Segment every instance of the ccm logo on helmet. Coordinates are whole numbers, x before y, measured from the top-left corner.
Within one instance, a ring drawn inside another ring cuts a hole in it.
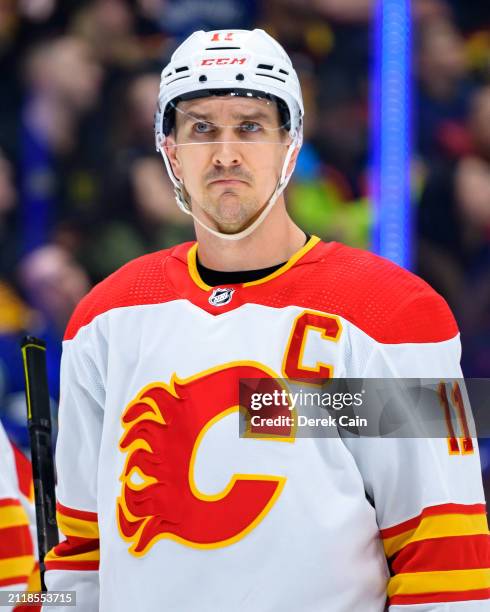
[[[243,65],[247,61],[247,57],[239,58],[217,57],[219,58],[210,58],[202,59],[201,66],[224,65]]]

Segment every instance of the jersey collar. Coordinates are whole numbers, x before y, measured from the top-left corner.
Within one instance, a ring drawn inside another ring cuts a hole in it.
[[[305,245],[291,256],[290,259],[279,268],[270,274],[258,280],[238,284],[243,287],[249,287],[263,284],[282,275],[292,267],[316,245],[321,240],[316,236],[311,236]],[[197,254],[198,244],[196,241],[187,252],[187,264],[190,277],[197,287],[205,291],[209,291],[214,288],[208,285],[204,282],[199,274],[197,266]]]

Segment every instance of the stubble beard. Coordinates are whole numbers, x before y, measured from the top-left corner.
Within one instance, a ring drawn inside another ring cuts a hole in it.
[[[260,203],[253,199],[240,197],[237,193],[227,192],[212,200],[208,198],[202,203],[202,208],[205,212],[214,222],[220,232],[228,234],[236,233],[249,225],[258,213],[260,209]]]

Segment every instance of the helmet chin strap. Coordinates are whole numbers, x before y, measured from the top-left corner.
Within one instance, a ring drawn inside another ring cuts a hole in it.
[[[174,174],[169,160],[162,144],[159,149],[162,156],[168,173],[174,186],[176,200],[179,207],[183,212],[192,216],[196,223],[213,235],[223,240],[234,241],[240,240],[250,235],[265,219],[271,210],[273,206],[286,187],[292,173],[287,174],[287,169],[294,151],[296,147],[301,145],[301,136],[297,133],[288,147],[279,179],[277,183],[274,191],[259,215],[251,225],[236,233],[229,234],[218,231],[210,227],[193,214],[185,197],[183,189],[183,183],[176,178]]]

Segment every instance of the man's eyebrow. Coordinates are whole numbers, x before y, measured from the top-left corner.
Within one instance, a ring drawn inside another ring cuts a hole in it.
[[[260,120],[265,121],[272,120],[269,114],[263,111],[258,110],[256,111],[248,111],[233,113],[232,118],[237,121],[245,121]],[[212,114],[208,115],[203,113],[187,111],[183,113],[183,122],[185,123],[193,121],[202,121],[212,123],[216,123]]]
[[[211,120],[208,115],[198,113],[191,111],[187,111],[182,113],[183,115],[183,122],[186,123],[192,121],[202,121],[211,122]]]
[[[258,110],[256,111],[248,111],[235,113],[232,115],[233,119],[238,120],[249,120],[247,121],[254,120],[272,120],[271,116],[267,113],[263,111]]]

